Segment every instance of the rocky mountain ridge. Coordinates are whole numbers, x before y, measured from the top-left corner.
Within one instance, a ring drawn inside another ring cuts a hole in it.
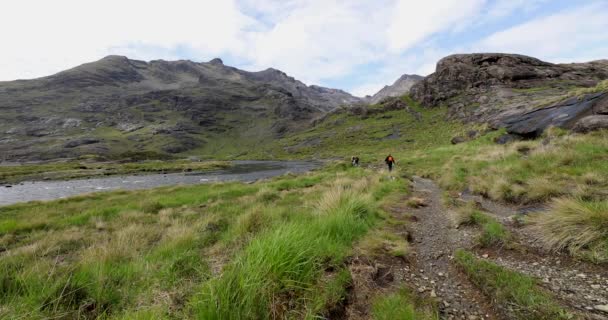
[[[214,59],[204,64],[185,60],[173,61],[156,60],[148,62],[130,59],[120,56],[108,56],[98,61],[85,64],[50,76],[37,79],[0,82],[0,150],[5,160],[49,159],[94,154],[110,154],[135,151],[142,152],[180,153],[195,149],[224,148],[214,143],[225,138],[250,143],[279,136],[307,125],[308,120],[342,105],[358,103],[362,100],[340,90],[306,85],[281,71],[271,68],[257,72],[250,72],[224,65],[221,59]]]

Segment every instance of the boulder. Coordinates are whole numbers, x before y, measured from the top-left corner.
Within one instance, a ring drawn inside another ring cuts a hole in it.
[[[581,133],[584,133],[597,130],[602,129],[608,128],[608,115],[590,115],[583,118],[577,121],[573,128],[573,131]]]
[[[451,144],[457,144],[465,142],[467,140],[464,137],[460,136],[456,136],[454,137],[450,140]]]

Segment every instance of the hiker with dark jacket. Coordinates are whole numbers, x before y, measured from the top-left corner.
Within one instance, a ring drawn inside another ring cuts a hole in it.
[[[386,158],[385,161],[388,166],[389,173],[390,171],[391,173],[393,165],[397,163],[396,162],[393,156],[389,154]]]

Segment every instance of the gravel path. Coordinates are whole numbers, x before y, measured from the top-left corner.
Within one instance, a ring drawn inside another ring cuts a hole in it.
[[[451,262],[454,251],[458,248],[472,248],[474,234],[471,230],[463,229],[456,229],[451,212],[442,205],[442,192],[432,181],[415,177],[414,182],[414,195],[424,200],[426,206],[413,210],[416,222],[410,224],[415,254],[415,261],[410,274],[410,281],[417,287],[420,294],[427,294],[438,299],[442,319],[498,319],[486,297],[481,294]]]

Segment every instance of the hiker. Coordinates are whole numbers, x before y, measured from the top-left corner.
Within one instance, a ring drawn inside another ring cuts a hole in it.
[[[352,166],[359,166],[359,157],[354,156],[351,158],[351,162]]]
[[[388,166],[389,173],[390,171],[391,173],[393,165],[397,163],[396,162],[394,158],[390,154],[386,157],[385,161]]]

